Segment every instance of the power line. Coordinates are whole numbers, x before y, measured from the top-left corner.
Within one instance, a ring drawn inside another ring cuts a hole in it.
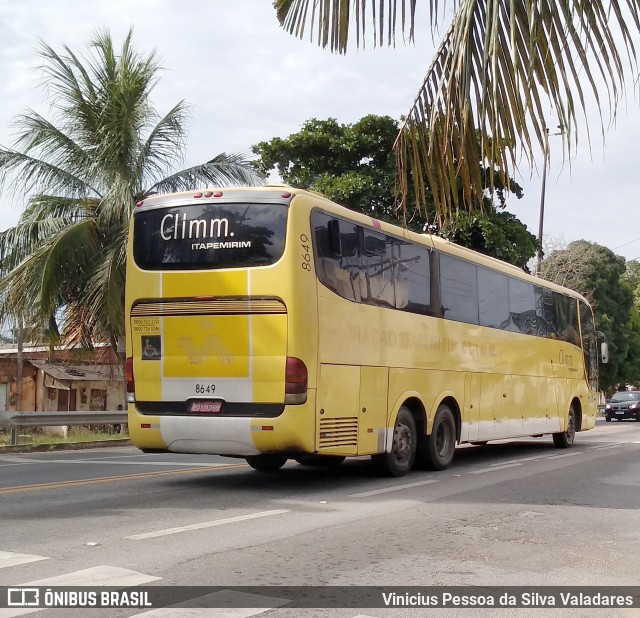
[[[640,240],[640,237],[633,240],[618,246],[613,249],[616,250],[620,248],[628,245],[638,241]],[[635,257],[634,259],[636,259]]]

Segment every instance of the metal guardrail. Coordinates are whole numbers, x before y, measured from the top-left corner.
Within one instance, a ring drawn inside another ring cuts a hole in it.
[[[71,426],[113,424],[124,424],[128,423],[127,411],[78,411],[56,412],[0,412],[0,429],[10,429],[26,427],[53,426]]]

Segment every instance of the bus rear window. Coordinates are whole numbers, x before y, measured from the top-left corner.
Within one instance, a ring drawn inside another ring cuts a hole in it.
[[[288,208],[283,204],[229,203],[203,204],[154,209],[136,212],[134,220],[133,253],[135,261],[141,268],[151,270],[187,270],[261,266],[273,264],[282,256],[284,249]]]

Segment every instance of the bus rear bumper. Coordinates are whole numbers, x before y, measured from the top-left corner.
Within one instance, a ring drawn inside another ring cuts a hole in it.
[[[209,454],[246,457],[263,453],[300,454],[313,452],[315,445],[315,389],[307,392],[307,400],[303,405],[286,405],[282,414],[275,418],[157,415],[153,416],[140,414],[133,403],[129,404],[129,431],[133,444],[143,450],[163,450],[179,453]]]

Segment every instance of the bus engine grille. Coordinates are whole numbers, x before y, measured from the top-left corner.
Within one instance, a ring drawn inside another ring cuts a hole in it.
[[[326,449],[340,447],[357,447],[358,439],[358,417],[346,417],[344,418],[335,418],[321,419],[320,423],[319,442],[319,449]]]

